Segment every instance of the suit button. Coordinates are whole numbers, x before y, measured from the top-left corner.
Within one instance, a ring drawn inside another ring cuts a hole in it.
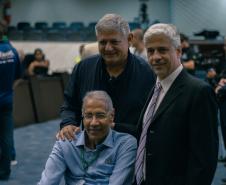
[[[150,130],[150,134],[154,134],[155,132],[152,130]]]
[[[147,157],[150,157],[154,154],[151,153],[147,153]]]

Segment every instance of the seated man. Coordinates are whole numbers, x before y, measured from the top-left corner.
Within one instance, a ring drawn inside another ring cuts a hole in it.
[[[69,140],[61,141],[63,140],[56,141],[52,151],[47,162],[40,181],[37,185],[56,185],[60,183],[62,177],[64,176],[66,184],[70,185],[80,184],[93,185],[97,184],[106,185],[131,185],[133,180],[134,166],[137,144],[136,139],[129,134],[116,132],[110,128],[114,126],[114,111],[111,99],[107,93],[103,91],[89,91],[86,95],[83,100],[82,110],[84,131],[76,134],[76,140],[69,141]]]

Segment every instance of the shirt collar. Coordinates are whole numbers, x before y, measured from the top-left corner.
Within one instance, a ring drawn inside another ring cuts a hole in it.
[[[174,81],[180,73],[181,72],[183,68],[182,64],[179,65],[181,66],[178,66],[176,70],[169,75],[169,76],[164,79],[160,81],[158,77],[157,78],[157,84],[159,81],[161,85],[164,92],[167,92],[168,90],[171,86]]]
[[[100,144],[96,146],[96,148],[100,148],[100,147],[104,146],[112,148],[113,147],[113,143],[112,130],[110,129],[108,134],[104,141]],[[75,146],[85,146],[85,131],[83,130],[84,131],[80,132],[81,133],[77,135],[77,140],[73,141],[75,142]]]

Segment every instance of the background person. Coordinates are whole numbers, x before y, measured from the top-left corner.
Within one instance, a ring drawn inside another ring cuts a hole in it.
[[[7,29],[5,25],[0,22],[0,39],[1,37],[0,44],[0,146],[1,150],[0,163],[0,180],[6,180],[9,178],[11,170],[10,169],[10,162],[12,158],[13,144],[13,117],[12,113],[13,109],[13,85],[14,81],[20,77],[20,63],[18,54],[15,48],[10,44],[8,40],[3,38],[6,34]]]
[[[139,29],[134,29],[133,32],[132,30],[133,38],[131,42],[131,46],[133,47],[130,48],[132,53],[135,55],[136,55],[142,58],[146,61],[148,61],[147,54],[144,44],[143,39],[143,34],[144,34],[142,29],[138,28]]]
[[[189,39],[186,35],[181,33],[180,36],[181,40],[181,44],[182,52],[181,61],[184,67],[190,74],[195,75],[195,66],[194,53],[190,46]]]
[[[30,54],[26,55],[24,60],[23,62],[24,74],[25,78],[31,76],[37,75],[41,75],[43,76],[47,75],[49,66],[49,62],[46,58],[45,60],[45,56],[42,50],[43,49],[38,48],[36,50],[35,48],[34,54]]]
[[[42,177],[38,185],[56,185],[60,183],[62,177],[64,176],[66,184],[70,185],[75,184],[90,184],[113,185],[131,185],[133,179],[134,167],[137,143],[136,139],[132,136],[125,133],[121,133],[111,130],[114,119],[114,111],[111,99],[107,93],[103,91],[91,91],[86,94],[83,100],[82,110],[84,129],[84,131],[76,134],[76,140],[70,141],[65,141],[60,140],[56,142],[50,155],[47,161],[45,169],[42,174]]]

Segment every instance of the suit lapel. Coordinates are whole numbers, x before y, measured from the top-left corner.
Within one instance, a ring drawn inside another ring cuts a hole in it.
[[[187,75],[185,71],[183,69],[182,71],[175,80],[166,94],[159,106],[152,120],[152,124],[150,125],[154,124],[154,122],[163,112],[167,110],[167,109],[177,97],[181,94],[183,90],[182,86],[184,86],[184,80]]]

